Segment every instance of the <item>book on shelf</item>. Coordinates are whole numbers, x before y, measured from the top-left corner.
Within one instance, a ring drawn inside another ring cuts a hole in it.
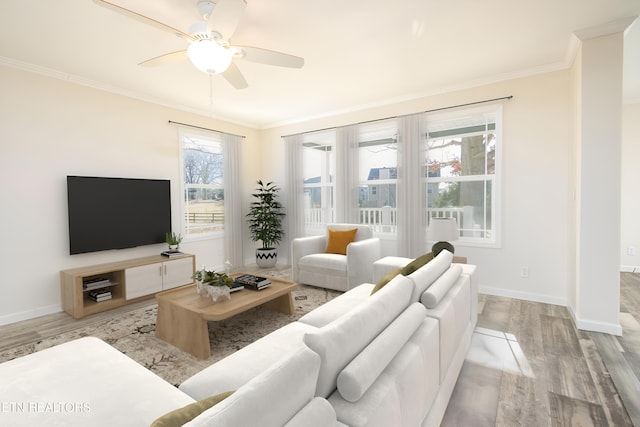
[[[110,291],[106,290],[94,290],[89,292],[89,295],[90,299],[95,300],[93,301],[99,302],[112,299],[112,294]]]
[[[88,290],[106,287],[111,285],[111,281],[109,279],[105,278],[93,278],[91,279],[83,279],[83,289]]]
[[[178,251],[164,251],[160,253],[163,256],[171,258],[171,257],[175,257],[179,256],[184,255],[182,252]]]

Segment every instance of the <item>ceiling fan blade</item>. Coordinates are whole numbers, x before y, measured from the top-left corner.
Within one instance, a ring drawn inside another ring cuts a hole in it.
[[[164,31],[166,31],[183,38],[190,40],[194,40],[192,36],[180,30],[156,20],[131,10],[105,0],[94,0],[95,3],[138,20],[139,21],[155,27]]]
[[[303,58],[283,53],[266,49],[248,46],[233,46],[241,49],[244,53],[243,58],[249,61],[270,65],[293,68],[301,68],[304,64],[304,60]]]
[[[139,66],[148,67],[153,67],[172,63],[187,59],[188,59],[187,50],[182,50],[169,53],[146,60],[138,64]]]
[[[228,40],[233,34],[244,13],[246,6],[246,0],[218,0],[212,13],[208,18],[208,28],[221,34],[223,39]]]
[[[247,82],[237,66],[232,62],[226,71],[221,74],[234,88],[239,89],[243,89],[248,87]]]

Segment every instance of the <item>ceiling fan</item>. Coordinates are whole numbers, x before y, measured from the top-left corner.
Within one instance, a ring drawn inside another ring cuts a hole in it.
[[[201,71],[210,74],[221,74],[235,89],[242,89],[248,86],[247,82],[233,60],[240,59],[263,64],[293,68],[301,68],[304,64],[304,59],[296,56],[261,48],[249,46],[234,46],[228,41],[233,34],[244,12],[246,5],[245,0],[198,0],[196,5],[202,20],[194,23],[188,28],[188,33],[107,0],[94,0],[94,2],[173,34],[188,41],[189,45],[187,49],[169,53],[143,61],[138,65],[149,67],[162,65],[186,59],[190,59],[193,65]]]

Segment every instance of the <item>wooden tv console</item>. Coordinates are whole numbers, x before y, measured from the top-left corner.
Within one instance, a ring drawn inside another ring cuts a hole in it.
[[[190,254],[185,254],[175,257],[167,257],[159,255],[64,270],[60,272],[62,304],[63,310],[77,319],[89,315],[129,304],[144,299],[152,297],[159,292],[185,285],[192,285],[194,281],[192,277],[195,271],[195,256]],[[107,283],[91,290],[107,288],[111,291],[111,299],[99,302],[92,300],[85,285],[92,280],[101,280]]]

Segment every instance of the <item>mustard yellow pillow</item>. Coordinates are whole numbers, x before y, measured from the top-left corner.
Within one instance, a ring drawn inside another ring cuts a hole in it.
[[[151,427],[175,427],[182,426],[195,418],[203,412],[212,407],[226,398],[231,395],[234,391],[229,391],[203,399],[172,411],[156,419],[151,425]]]
[[[329,253],[346,255],[347,246],[354,241],[358,228],[347,230],[335,230],[329,229],[328,232],[329,233],[327,246],[325,252]]]

